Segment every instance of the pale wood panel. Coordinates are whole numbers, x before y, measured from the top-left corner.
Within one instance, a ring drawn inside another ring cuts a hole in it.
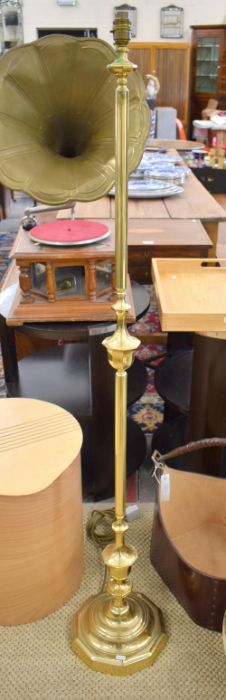
[[[107,196],[92,202],[77,202],[75,207],[75,211],[76,217],[94,218],[111,218],[110,207],[110,200]]]
[[[0,625],[22,624],[42,618],[62,606],[75,592],[80,584],[83,572],[83,545],[80,464],[76,461],[50,486],[42,492],[22,497],[8,497],[0,496]]]
[[[189,61],[189,49],[166,47],[160,47],[155,47],[155,69],[160,82],[160,89],[157,102],[159,106],[173,106],[177,111],[177,115],[186,127],[187,122],[188,102],[188,83]]]
[[[219,260],[208,260],[186,259],[153,259],[152,264],[153,276],[158,302],[162,330],[203,332],[212,331],[225,331],[226,323],[226,268],[216,266]]]
[[[148,200],[134,199],[128,198],[128,215],[129,219],[148,218],[168,218],[169,216],[162,199]],[[115,201],[112,197],[111,206],[111,215],[114,219],[115,213]]]
[[[182,120],[185,128],[186,128],[188,117],[189,75],[190,69],[190,45],[185,42],[170,42],[130,42],[129,58],[137,64],[143,77],[148,73],[155,70],[160,82],[160,89],[157,100],[158,106],[173,106],[177,111],[178,117]]]
[[[190,246],[201,245],[211,247],[211,241],[205,230],[200,222],[196,220],[179,220],[165,219],[161,220],[145,219],[134,219],[129,221],[128,234],[128,239],[129,247],[140,245],[146,246],[151,245],[174,246],[178,245],[187,247],[189,243]]]
[[[226,481],[209,475],[190,473],[173,469],[167,467],[163,472],[169,474],[170,482],[172,488],[170,502],[160,502],[161,515],[167,536],[174,544],[183,559],[194,568],[214,578],[226,578],[226,559],[224,555],[226,544],[226,530],[224,522],[225,515]],[[203,494],[200,500],[200,493]]]
[[[226,220],[226,215],[223,208],[195,176],[191,171],[185,181],[184,192],[178,196],[161,199],[145,199],[141,200],[137,199],[128,199],[128,209],[129,219],[147,218],[154,219],[164,219],[171,218],[186,219],[197,218],[203,220],[223,221]],[[115,215],[115,201],[114,197],[103,197],[105,198],[89,203],[77,203],[76,208],[77,217],[84,216],[87,218],[114,219]],[[171,149],[171,154],[175,153],[175,149]]]
[[[140,72],[145,82],[145,78],[148,73],[150,73],[151,67],[151,52],[150,47],[145,48],[145,47],[137,48],[131,48],[131,44],[130,46],[129,57],[130,61],[131,61],[137,65]]]
[[[191,171],[185,181],[184,192],[177,197],[170,197],[164,200],[165,202],[165,206],[171,218],[197,218],[203,221],[206,220],[220,221],[226,219],[225,212],[221,206],[212,196],[195,176]]]
[[[150,150],[148,149],[154,150],[153,149],[174,149],[174,154],[176,150],[180,151],[180,155],[184,151],[203,148],[203,143],[201,142],[189,140],[172,139],[168,139],[148,138],[147,140],[145,149]]]
[[[83,571],[83,538],[80,451],[82,436],[79,424],[67,411],[46,402],[29,399],[7,399],[0,401],[0,416],[1,420],[0,443],[1,458],[0,463],[0,625],[9,625],[26,623],[40,618],[55,610],[68,600],[79,586]]]
[[[78,421],[67,411],[52,403],[42,402],[32,399],[14,398],[16,399],[3,399],[0,403],[0,449],[1,453],[0,468],[0,494],[17,496],[30,494],[42,490],[48,486],[63,472],[79,453],[82,442],[82,433]]]

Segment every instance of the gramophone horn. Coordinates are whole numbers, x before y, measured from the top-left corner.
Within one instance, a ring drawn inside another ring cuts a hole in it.
[[[10,50],[0,59],[0,181],[9,188],[26,192],[35,199],[46,204],[60,204],[75,200],[84,201],[94,200],[106,194],[114,183],[115,164],[114,160],[115,138],[114,132],[115,96],[115,78],[105,67],[114,59],[114,50],[106,42],[95,39],[77,39],[62,35],[54,35]],[[130,104],[129,123],[129,171],[134,170],[141,159],[144,145],[149,129],[150,114],[144,95],[143,79],[136,72],[129,75]]]

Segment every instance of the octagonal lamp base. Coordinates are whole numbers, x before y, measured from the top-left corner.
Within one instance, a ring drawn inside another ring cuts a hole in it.
[[[138,593],[133,593],[125,600],[128,604],[128,611],[125,617],[112,614],[112,598],[108,593],[104,592],[88,599],[75,615],[73,620],[72,643],[73,651],[90,667],[94,670],[115,675],[124,675],[131,674],[153,664],[155,660],[165,645],[168,639],[164,630],[161,611],[145,595]]]

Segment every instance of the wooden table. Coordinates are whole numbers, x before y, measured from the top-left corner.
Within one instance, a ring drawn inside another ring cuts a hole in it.
[[[129,226],[128,231],[129,259],[129,271],[132,277],[141,282],[148,282],[150,278],[150,259],[154,257],[207,257],[209,252],[212,258],[216,255],[216,250],[219,222],[226,220],[226,212],[190,171],[185,183],[183,193],[176,196],[159,199],[128,199]],[[88,203],[76,203],[76,215],[79,217],[107,219],[113,220],[115,216],[115,201],[113,197],[104,197],[103,199]],[[148,252],[145,277],[137,268],[146,266],[144,256]]]
[[[204,148],[204,144],[202,142],[198,142],[193,140],[175,139],[168,139],[148,138],[146,145],[148,148],[148,150],[153,150],[155,151],[160,149],[165,151],[167,149],[175,149],[178,151],[186,151],[195,149],[200,148]]]
[[[153,257],[207,257],[212,249],[212,244],[210,238],[199,220],[195,219],[187,220],[168,218],[158,218],[146,217],[149,202],[140,200],[129,200],[129,211],[134,210],[135,217],[129,218],[128,235],[128,263],[130,278],[142,284],[149,284],[151,280],[151,262]],[[95,218],[108,224],[113,242],[115,237],[115,222],[113,218],[114,212],[114,201],[109,197],[89,204],[78,203],[76,207],[77,217]],[[151,203],[156,205],[163,214],[163,201],[156,200]],[[105,219],[99,218],[103,210],[105,214]]]

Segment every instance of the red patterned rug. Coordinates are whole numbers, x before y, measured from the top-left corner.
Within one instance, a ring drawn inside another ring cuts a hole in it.
[[[154,380],[154,369],[147,368],[148,378],[147,386],[144,394],[129,410],[129,414],[140,426],[145,433],[152,433],[162,421],[163,413],[163,401],[157,393],[155,389]],[[145,316],[130,328],[130,332],[137,336],[160,331],[160,328],[155,291],[153,286],[145,286],[150,294],[150,301],[149,308]],[[158,345],[143,345],[141,344],[135,356],[142,362],[148,362],[152,359],[157,357],[164,352],[166,346]]]

